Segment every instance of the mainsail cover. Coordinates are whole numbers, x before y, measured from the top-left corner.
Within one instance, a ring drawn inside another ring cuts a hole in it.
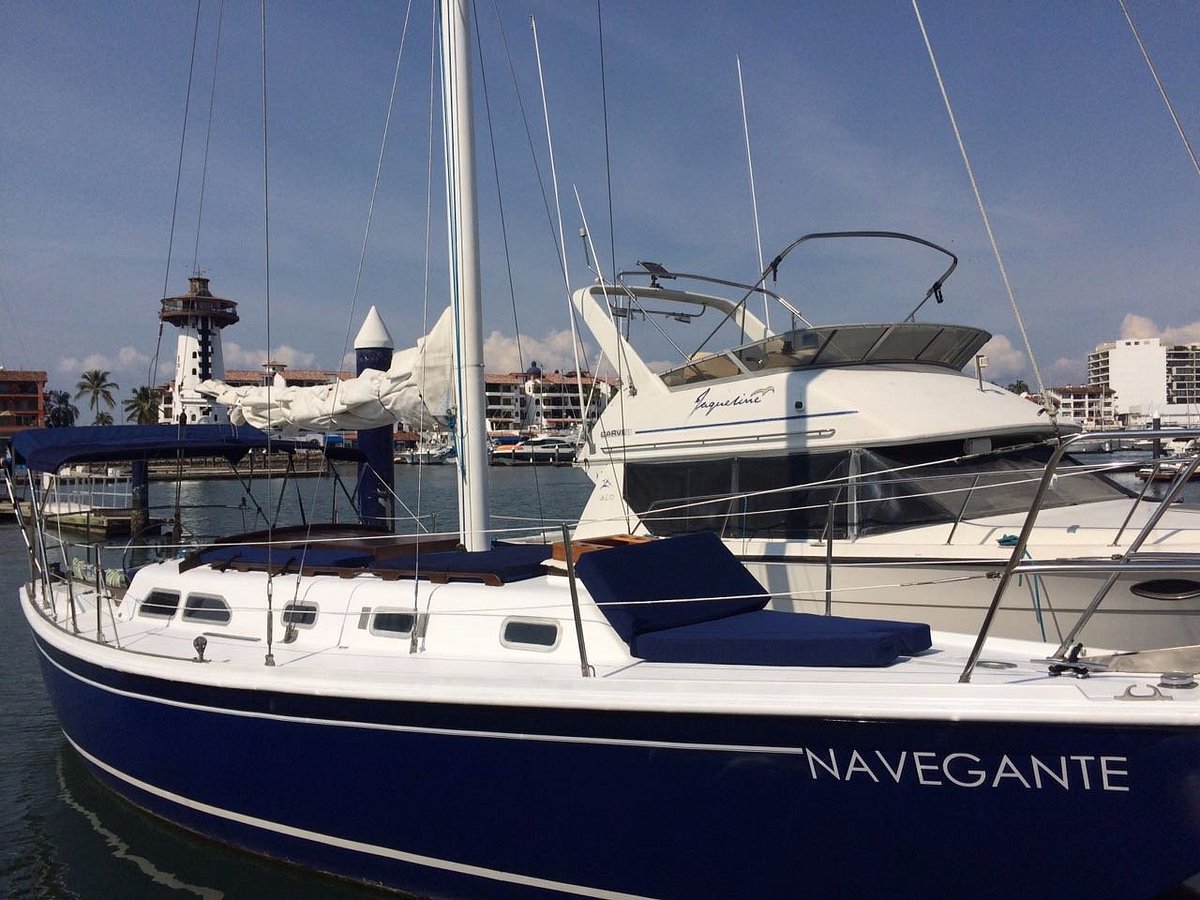
[[[355,378],[329,384],[304,387],[288,385],[278,374],[272,386],[232,386],[221,381],[205,380],[196,387],[200,393],[229,408],[230,421],[236,425],[248,424],[257,428],[291,434],[307,431],[323,432],[364,429],[399,422],[416,431],[445,427],[454,415],[453,339],[455,322],[448,308],[417,346],[396,352],[387,372],[368,368]]]

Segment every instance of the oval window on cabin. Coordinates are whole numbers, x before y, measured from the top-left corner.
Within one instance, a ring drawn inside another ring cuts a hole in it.
[[[415,617],[412,612],[381,610],[375,612],[372,616],[369,631],[373,634],[390,637],[409,636],[412,631]]]
[[[306,602],[294,602],[286,605],[282,613],[282,624],[287,625],[294,625],[300,627],[313,627],[317,614],[317,604]]]
[[[143,616],[161,618],[171,618],[175,614],[180,598],[179,592],[158,590],[153,590],[142,602],[139,608],[139,615]]]
[[[190,594],[186,601],[182,617],[184,621],[192,621],[219,624],[228,624],[231,618],[231,611],[227,602],[221,597],[213,595],[197,594]]]
[[[510,618],[505,620],[502,626],[501,642],[503,646],[516,649],[548,651],[558,645],[560,631],[558,622],[546,619]]]
[[[1131,593],[1149,599],[1163,601],[1181,601],[1190,600],[1200,597],[1200,583],[1193,579],[1179,578],[1157,579],[1137,583],[1130,587]]]

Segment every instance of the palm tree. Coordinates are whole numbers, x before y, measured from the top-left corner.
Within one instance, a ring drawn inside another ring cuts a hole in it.
[[[96,412],[93,424],[95,425],[106,426],[112,425],[114,421],[111,413],[107,411]]]
[[[133,396],[123,402],[126,421],[144,425],[157,423],[159,418],[159,395],[154,389],[148,386],[135,388]]]
[[[84,372],[76,386],[75,400],[87,396],[89,406],[97,416],[93,424],[102,424],[100,417],[102,404],[109,409],[115,407],[115,401],[111,392],[118,389],[118,384],[108,381],[110,371],[94,369]],[[111,416],[108,423],[111,424]]]
[[[72,404],[70,394],[66,391],[49,390],[45,393],[46,427],[68,427],[74,425],[78,414],[78,408]]]

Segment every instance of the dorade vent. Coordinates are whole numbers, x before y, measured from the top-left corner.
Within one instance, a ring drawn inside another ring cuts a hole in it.
[[[415,615],[410,611],[403,611],[382,609],[375,612],[372,616],[369,630],[371,634],[388,637],[406,637],[411,635],[415,619]]]
[[[229,624],[231,617],[231,610],[228,603],[221,597],[215,595],[199,594],[190,594],[185,604],[182,617],[184,621],[201,622],[212,624]]]
[[[180,600],[180,593],[175,591],[153,590],[139,606],[139,615],[143,616],[168,619],[174,616]]]
[[[555,648],[559,642],[560,630],[558,622],[549,619],[507,618],[502,625],[501,642],[503,646],[514,649],[549,651]]]

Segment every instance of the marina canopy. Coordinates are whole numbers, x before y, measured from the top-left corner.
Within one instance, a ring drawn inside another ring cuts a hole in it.
[[[266,433],[250,426],[206,425],[127,425],[104,427],[72,427],[26,430],[14,435],[12,442],[17,461],[36,471],[53,473],[65,465],[77,463],[222,457],[232,464],[241,460],[251,449],[295,450],[299,445],[294,441],[269,439]]]

